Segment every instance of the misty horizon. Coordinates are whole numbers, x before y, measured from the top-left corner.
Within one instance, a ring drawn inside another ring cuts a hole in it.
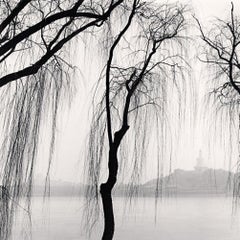
[[[66,1],[11,0],[0,2],[0,121],[2,132],[0,139],[1,156],[0,173],[0,240],[7,240],[69,240],[77,239],[86,240],[138,239],[143,240],[159,239],[164,240],[238,240],[240,232],[240,219],[238,215],[240,191],[240,0],[214,0],[147,1],[141,0],[82,0]]]

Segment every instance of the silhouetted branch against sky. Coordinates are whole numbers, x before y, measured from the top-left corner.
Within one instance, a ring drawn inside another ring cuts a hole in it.
[[[215,119],[215,125],[220,124],[221,129],[216,128],[218,132],[218,138],[221,138],[223,144],[228,144],[229,146],[225,146],[226,151],[229,151],[228,157],[229,167],[231,167],[233,147],[232,148],[233,139],[238,138],[238,145],[239,143],[239,111],[240,89],[240,83],[239,79],[240,73],[240,65],[239,61],[240,47],[240,17],[235,10],[233,1],[229,7],[229,13],[227,19],[217,18],[207,32],[198,19],[195,17],[204,45],[200,56],[200,60],[208,65],[209,69],[209,75],[214,74],[214,76],[211,80],[212,90],[209,97],[209,101],[212,105],[212,109],[215,109],[213,119]],[[240,192],[239,183],[239,179],[236,177],[234,195],[238,197]],[[228,138],[222,134],[227,127],[229,134]],[[237,172],[239,169],[239,158],[238,161]]]
[[[66,1],[59,3],[59,1],[51,1],[51,3],[42,3],[39,1],[25,1],[30,3],[21,6],[22,1],[14,8],[15,16],[12,20],[8,20],[9,24],[7,26],[5,22],[3,22],[0,27],[1,31],[1,39],[0,54],[1,58],[0,62],[6,61],[11,55],[21,52],[21,55],[35,52],[33,57],[30,62],[26,62],[25,66],[20,66],[18,71],[1,76],[0,81],[0,86],[2,86],[17,79],[34,74],[52,57],[69,41],[80,33],[91,27],[98,27],[102,25],[104,21],[108,18],[112,10],[120,4],[123,0],[119,1],[113,2],[109,5],[106,3],[96,3],[96,5],[91,2],[85,1],[73,1],[71,4]],[[8,4],[3,6],[6,7],[6,11],[10,11]]]
[[[231,103],[238,102],[240,91],[238,78],[240,69],[239,58],[240,32],[240,21],[239,16],[236,16],[234,12],[234,6],[232,2],[229,16],[228,20],[216,19],[214,25],[206,34],[201,24],[197,18],[195,18],[197,22],[201,35],[203,42],[204,40],[205,46],[204,44],[205,51],[202,52],[201,60],[209,65],[209,66],[214,68],[216,72],[216,86],[213,92],[214,92],[219,100],[223,105],[227,105]]]
[[[185,19],[186,7],[176,4],[154,4],[139,1],[136,9],[133,13],[130,7],[126,7],[129,18],[119,23],[114,19],[112,25],[122,24],[122,28],[112,29],[113,39],[109,48],[108,60],[105,69],[99,79],[97,92],[95,93],[94,110],[88,145],[88,156],[86,160],[86,164],[89,188],[89,201],[97,200],[99,184],[106,177],[107,155],[108,150],[114,146],[119,149],[119,177],[125,176],[124,181],[130,182],[132,187],[141,180],[142,172],[147,153],[152,152],[151,160],[159,168],[157,177],[161,175],[164,162],[166,149],[170,151],[171,127],[168,123],[169,113],[172,114],[169,103],[177,99],[179,94],[184,99],[185,90],[184,79],[188,66],[185,59],[184,48],[186,24]],[[89,216],[99,211],[94,211],[90,208]],[[177,101],[176,108],[181,108],[181,103]],[[134,15],[131,21],[131,14]],[[150,145],[153,140],[154,144]]]
[[[50,145],[49,156],[49,165],[47,173],[48,178],[55,143],[57,116],[59,108],[64,99],[70,99],[72,86],[71,71],[75,70],[68,56],[70,52],[70,41],[80,34],[92,33],[106,22],[114,10],[119,7],[123,0],[109,1],[88,1],[80,0],[76,1],[58,0],[49,1],[29,0],[22,0],[18,1],[0,1],[0,70],[1,104],[3,124],[2,135],[4,139],[1,149],[1,182],[8,190],[12,200],[7,206],[8,210],[3,212],[1,221],[11,226],[12,214],[17,202],[21,196],[31,196],[32,180],[38,152],[40,133],[44,129],[42,122],[47,120],[51,130],[51,139],[45,142]],[[2,232],[1,239],[7,238],[9,232]]]

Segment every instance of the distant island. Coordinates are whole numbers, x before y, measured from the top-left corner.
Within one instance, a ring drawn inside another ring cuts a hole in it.
[[[159,190],[161,194],[166,196],[173,195],[207,195],[212,194],[223,195],[231,195],[233,190],[233,183],[235,175],[231,172],[220,169],[216,170],[217,169],[197,169],[189,171],[178,169],[168,176],[161,179],[155,179],[148,182],[143,185],[143,193],[147,195],[153,195],[156,190],[156,185],[160,183]]]
[[[200,149],[199,154],[196,160],[196,165],[193,170],[187,170],[177,169],[167,176],[157,179],[153,179],[143,184],[136,185],[116,184],[113,195],[122,197],[127,196],[155,197],[168,196],[183,196],[206,195],[216,195],[220,196],[227,195],[232,195],[233,191],[233,183],[240,175],[221,169],[211,169],[204,166],[204,162],[201,151]],[[60,181],[51,181],[50,196],[83,196],[88,186],[82,184]],[[33,196],[42,196],[44,193],[44,184],[37,182],[34,187]]]
[[[237,175],[227,171],[220,169],[207,169],[197,169],[190,171],[179,169],[177,169],[172,173],[165,177],[158,179],[154,179],[149,181],[144,184],[137,185],[133,186],[125,184],[118,184],[114,191],[114,196],[127,196],[125,195],[135,196],[136,195],[144,197],[158,196],[197,195],[232,195],[234,177]],[[50,191],[51,196],[79,196],[83,195],[85,190],[87,186],[83,184],[78,184],[69,182],[57,181],[52,181]],[[44,185],[35,185],[33,193],[34,196],[39,196],[43,195],[44,191]]]
[[[189,195],[187,196],[196,195],[232,195],[233,191],[233,184],[236,178],[237,174],[221,169],[211,169],[204,166],[204,161],[201,149],[197,158],[196,159],[196,165],[193,170],[187,171],[188,170],[177,169],[172,173],[168,176],[160,179],[156,179],[149,181],[142,186],[142,193],[147,196],[160,195],[166,196],[179,195]],[[158,189],[155,187],[158,186]]]

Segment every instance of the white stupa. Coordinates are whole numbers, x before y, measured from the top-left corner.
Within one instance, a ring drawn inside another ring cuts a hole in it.
[[[200,172],[207,170],[208,168],[204,166],[204,160],[202,156],[202,152],[200,149],[199,154],[199,155],[196,160],[197,164],[196,163],[195,170],[198,171],[202,171]]]

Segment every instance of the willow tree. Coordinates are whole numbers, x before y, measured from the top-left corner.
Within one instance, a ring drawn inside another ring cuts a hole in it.
[[[157,153],[158,169],[162,160],[160,152],[165,150],[161,146],[167,145],[169,141],[160,143],[160,140],[164,141],[167,133],[167,102],[175,97],[171,95],[180,93],[184,60],[183,56],[182,33],[185,28],[184,7],[176,4],[165,4],[157,5],[135,0],[125,6],[123,14],[127,20],[121,20],[118,26],[116,18],[110,19],[117,28],[111,32],[112,37],[109,43],[107,63],[104,72],[98,83],[99,88],[95,95],[97,99],[103,83],[105,82],[103,94],[95,108],[89,140],[88,173],[89,177],[88,182],[91,186],[88,193],[98,199],[98,190],[102,165],[107,165],[107,172],[106,181],[100,185],[100,190],[104,215],[104,230],[102,240],[109,240],[113,238],[115,226],[112,197],[112,191],[117,181],[119,166],[132,159],[134,168],[132,174],[133,179],[140,175],[143,162],[146,157],[148,143],[153,134],[157,143]],[[102,161],[105,149],[107,149],[107,162]]]
[[[68,56],[69,48],[69,42],[80,34],[92,32],[97,28],[101,27],[115,9],[124,1],[122,0],[103,1],[77,0],[72,1],[64,0],[41,1],[33,0],[8,1],[2,0],[0,4],[0,56],[1,118],[2,130],[1,139],[3,143],[1,150],[1,184],[7,197],[1,198],[9,202],[1,204],[1,214],[0,239],[7,239],[10,231],[14,209],[20,197],[25,196],[30,197],[31,193],[32,180],[39,142],[39,136],[43,119],[47,120],[51,126],[51,134],[49,158],[49,168],[54,147],[56,122],[59,104],[70,92],[71,87],[70,76],[70,71],[73,67]]]
[[[218,114],[225,114],[225,117],[221,116],[223,128],[226,128],[226,122],[229,122],[228,130],[230,137],[229,148],[232,149],[233,142],[230,142],[233,140],[232,131],[237,135],[236,126],[238,126],[238,132],[239,130],[239,112],[240,90],[240,64],[239,60],[240,54],[240,16],[234,13],[234,4],[231,2],[231,10],[228,19],[217,19],[212,27],[206,32],[197,18],[196,19],[201,35],[202,40],[204,43],[203,50],[201,54],[200,60],[208,65],[210,69],[214,73],[212,93],[215,105]],[[237,175],[234,182],[234,195],[239,197],[240,189],[240,182]],[[228,156],[229,163],[231,161],[231,156]],[[237,170],[239,171],[239,164]]]

